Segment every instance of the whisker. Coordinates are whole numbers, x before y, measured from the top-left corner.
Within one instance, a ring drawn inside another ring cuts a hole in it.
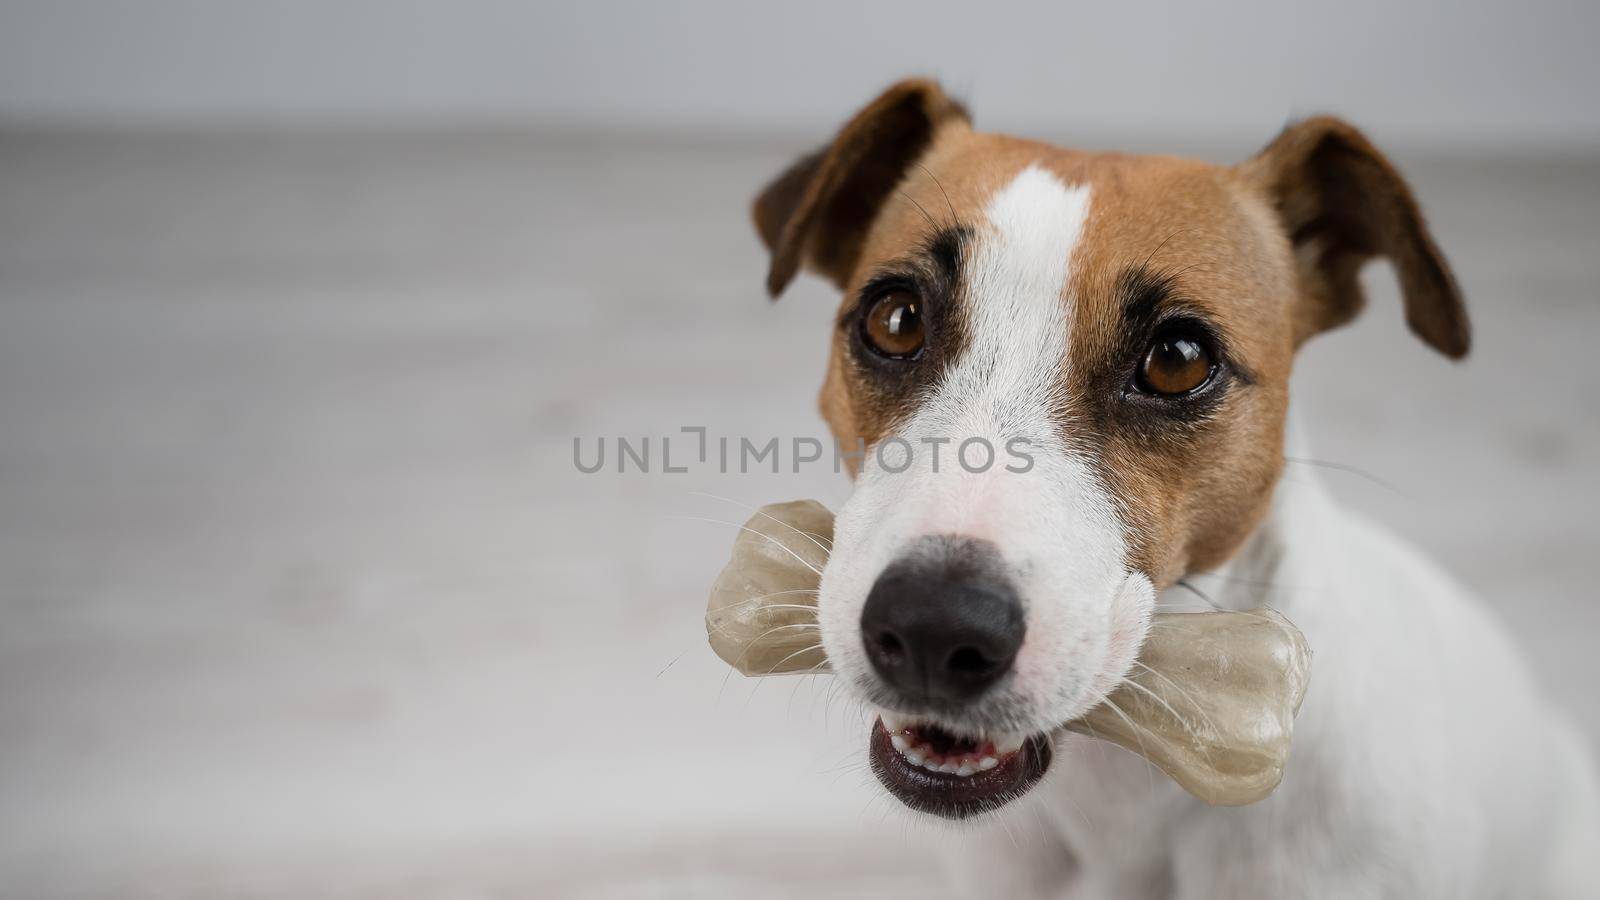
[[[729,670],[725,675],[718,692],[717,701],[719,703],[733,672],[740,670],[747,656],[761,638],[777,630],[789,626],[777,626],[776,628],[770,629],[749,642],[740,653],[734,664],[729,666]],[[795,655],[807,651],[802,650],[778,662],[773,668]],[[821,647],[820,641],[815,647]],[[796,623],[804,625],[811,623]],[[770,669],[767,674],[772,674]],[[755,690],[752,689],[752,697]],[[805,649],[816,649],[814,647]],[[748,697],[746,703],[748,704]]]
[[[800,612],[805,612],[816,613],[816,607],[810,607],[804,604],[762,604],[762,610],[800,610]],[[813,615],[813,620],[816,620],[816,615]],[[730,609],[730,607],[723,607],[723,609]]]
[[[1171,273],[1164,273],[1166,277],[1173,280],[1177,279],[1187,272],[1198,269],[1210,264],[1206,261],[1197,262]]]
[[[923,164],[919,162],[917,165],[935,183],[944,199],[951,216],[951,222],[952,226],[959,224],[959,219],[948,195],[939,179]]]
[[[1060,795],[1066,797],[1068,801],[1083,821],[1086,827],[1093,828],[1092,820],[1082,806],[1076,801],[1071,792],[1064,792]],[[1035,805],[1035,815],[1039,822],[1041,832],[1045,830],[1046,826]]]
[[[1147,749],[1142,739],[1142,729],[1134,723],[1130,717],[1113,701],[1108,697],[1102,701],[1129,726],[1140,748],[1140,756],[1148,762]],[[1150,790],[1153,794],[1155,788],[1154,774],[1150,773],[1149,778]]]
[[[751,638],[747,643],[743,653],[747,653],[752,647],[764,638],[780,630],[792,628],[820,628],[820,624],[813,622],[801,622],[799,623],[785,623],[770,627],[765,631]],[[713,634],[723,636],[732,636],[732,631],[725,627],[715,627],[708,630],[708,634]]]
[[[1122,683],[1137,689],[1157,702],[1193,737],[1198,741],[1202,741],[1202,737],[1197,731],[1192,724],[1186,720],[1164,699],[1147,687],[1129,679],[1124,679]],[[1208,749],[1202,753],[1209,762],[1210,757]]]
[[[1212,609],[1218,611],[1222,611],[1223,607],[1218,604],[1207,594],[1196,587],[1185,579],[1180,579],[1174,584],[1187,590],[1202,600],[1208,606]]]
[[[763,603],[770,598],[793,594],[817,595],[817,591],[810,589],[797,589],[774,592],[748,598],[724,605],[716,607],[715,611],[719,612],[736,610],[754,604],[760,604],[763,609],[791,609],[817,611],[816,604]]]
[[[1021,849],[1018,843],[1015,835],[1011,830],[1006,821],[1007,817],[1002,815],[996,815],[994,818],[999,822],[1010,840],[1014,849]]]
[[[937,234],[940,230],[938,225],[920,204],[906,192],[903,188],[898,188],[898,193],[915,206],[927,222],[930,228],[930,236]]]
[[[1390,482],[1365,470],[1352,465],[1330,461],[1309,458],[1284,456],[1285,462],[1338,471],[1360,477],[1405,499],[1410,500],[1414,498]]]
[[[766,675],[770,675],[774,672],[786,662],[791,659],[802,654],[822,649],[823,644],[819,642],[812,645],[793,652],[777,662],[767,671]]]
[[[798,534],[811,540],[814,545],[826,552],[831,552],[832,541],[823,538],[819,535],[804,531],[791,524],[773,516],[762,509],[740,501],[703,491],[694,491],[690,493],[726,502],[742,507],[785,527]],[[822,542],[827,540],[826,545]]]
[[[821,570],[812,565],[797,553],[786,545],[772,536],[740,524],[713,518],[669,513],[665,516],[713,523],[730,526],[749,533],[757,535],[779,547],[792,556],[809,570],[821,577]]]
[[[763,604],[754,614],[767,610],[794,610],[813,613],[809,620],[815,622],[817,607],[813,605],[795,604]],[[720,612],[732,610],[743,604],[736,604],[726,607],[721,607],[716,611]]]
[[[1197,702],[1193,696],[1176,681],[1152,667],[1136,659],[1134,663],[1154,676],[1162,679],[1191,703],[1212,731],[1220,733],[1215,723],[1204,710],[1203,706]]]
[[[1147,257],[1142,267],[1147,269],[1150,263],[1164,246],[1175,237],[1182,233],[1193,230],[1192,228],[1181,228],[1174,231],[1161,241]]]
[[[796,651],[781,659],[760,676],[757,679],[745,701],[745,707],[747,708],[754,695],[759,689],[762,683],[770,678],[778,668],[790,659],[808,652],[814,651],[822,648],[821,641],[815,644]]]
[[[777,632],[788,629],[820,629],[819,625],[815,623],[789,623],[773,626],[750,640],[749,646],[753,646],[764,638]],[[718,628],[716,633],[726,635],[727,631]]]
[[[1174,583],[1184,588],[1199,597],[1215,611],[1224,612],[1229,612],[1271,622],[1270,616],[1250,610],[1231,610],[1218,604],[1207,595],[1185,579],[1181,579]]]
[[[654,677],[658,679],[668,670],[679,661],[682,657],[688,653],[689,647],[682,651],[657,672]]]
[[[822,660],[807,669],[797,673],[796,683],[789,700],[787,711],[792,714],[792,708],[794,699],[805,680],[806,676],[811,676],[814,681],[816,675],[820,674],[818,670],[829,663],[825,656]]]
[[[790,589],[768,593],[738,601],[719,608],[724,609],[759,602],[774,597],[796,594],[803,594],[815,596],[819,593],[818,589],[805,588],[803,589]]]
[[[1141,692],[1155,701],[1175,719],[1178,723],[1186,728],[1191,734],[1195,734],[1193,727],[1163,698],[1147,687],[1131,679],[1125,677],[1119,682]]]

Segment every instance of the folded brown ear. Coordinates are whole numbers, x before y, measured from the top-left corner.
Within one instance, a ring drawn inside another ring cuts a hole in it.
[[[827,147],[801,158],[769,184],[755,200],[752,213],[757,231],[772,254],[766,288],[774,298],[783,292],[803,263],[842,287],[858,259],[862,240],[885,199],[931,143],[939,128],[949,121],[967,121],[966,111],[930,80],[909,80],[897,83],[854,116]]]
[[[1407,322],[1414,333],[1449,358],[1462,358],[1470,348],[1470,326],[1462,298],[1447,264],[1428,231],[1415,199],[1394,166],[1355,128],[1335,118],[1319,117],[1289,127],[1256,157],[1239,167],[1242,174],[1262,187],[1274,203],[1294,246],[1299,264],[1303,302],[1297,313],[1297,340],[1345,323],[1357,316],[1365,301],[1357,276],[1362,265],[1375,255],[1389,258],[1400,280]]]

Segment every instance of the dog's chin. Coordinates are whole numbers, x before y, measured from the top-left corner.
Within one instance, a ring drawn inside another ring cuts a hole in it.
[[[997,810],[1023,795],[1041,779],[1052,761],[1053,749],[1048,734],[993,734],[979,739],[958,735],[931,721],[902,718],[886,713],[873,723],[869,740],[868,757],[875,774],[890,794],[913,810],[950,819],[963,819]]]

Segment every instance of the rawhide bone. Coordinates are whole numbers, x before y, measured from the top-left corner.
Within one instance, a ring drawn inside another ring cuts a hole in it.
[[[1272,793],[1281,780],[1290,748],[1293,723],[1308,685],[1311,653],[1301,632],[1276,611],[1264,607],[1242,612],[1157,613],[1138,657],[1140,664],[1106,700],[1064,728],[1110,742],[1143,756],[1193,795],[1210,804],[1229,806],[1253,803]],[[733,546],[732,558],[713,584],[705,620],[710,644],[719,657],[747,676],[828,672],[816,625],[817,587],[831,547],[833,514],[816,501],[802,500],[764,506],[747,522]]]

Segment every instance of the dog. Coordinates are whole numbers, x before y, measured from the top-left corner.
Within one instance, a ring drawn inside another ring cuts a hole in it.
[[[1600,896],[1600,817],[1593,760],[1576,730],[1544,700],[1501,624],[1430,562],[1378,525],[1338,507],[1313,479],[1285,477],[1289,375],[1295,351],[1312,337],[1351,321],[1365,304],[1357,273],[1377,256],[1396,271],[1410,330],[1452,360],[1468,354],[1471,332],[1460,290],[1397,169],[1355,127],[1326,116],[1292,124],[1253,158],[1231,168],[1174,158],[1083,152],[975,130],[966,109],[929,80],[899,82],[851,118],[826,147],[797,161],[757,195],[752,219],[771,257],[766,287],[775,299],[804,267],[843,291],[819,408],[841,445],[869,448],[848,462],[854,490],[840,511],[818,598],[821,642],[848,691],[880,713],[869,735],[870,763],[888,792],[918,812],[976,823],[959,856],[975,896],[1288,898]],[[1210,808],[1159,776],[1143,759],[1060,729],[1104,699],[1131,671],[1156,609],[1195,587],[1203,572],[1214,607],[1245,610],[1269,602],[1305,632],[1316,657],[1284,781],[1270,798],[1241,808]],[[1025,840],[1004,820],[1026,794]]]

